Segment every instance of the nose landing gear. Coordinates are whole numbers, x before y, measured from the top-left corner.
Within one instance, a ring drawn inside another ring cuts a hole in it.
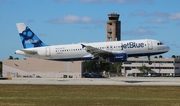
[[[152,61],[150,60],[150,56],[148,56],[148,61],[149,65],[152,65]]]

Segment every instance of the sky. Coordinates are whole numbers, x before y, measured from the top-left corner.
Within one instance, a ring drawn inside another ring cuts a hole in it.
[[[180,0],[0,0],[0,45],[1,49],[0,56],[0,61],[7,59],[11,56],[16,57],[22,59],[25,57],[14,54],[15,50],[22,49],[23,47],[16,27],[16,23],[25,23],[30,29],[34,31],[37,36],[45,43],[49,45],[64,44],[84,42],[102,42],[106,41],[106,22],[108,19],[108,14],[113,13],[120,14],[121,28],[121,40],[146,39],[154,39],[162,41],[166,45],[170,46],[170,51],[162,55],[164,57],[170,57],[173,55],[179,56],[180,54]]]

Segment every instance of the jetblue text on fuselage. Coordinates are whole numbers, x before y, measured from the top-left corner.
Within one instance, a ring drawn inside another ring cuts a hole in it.
[[[121,50],[123,50],[129,48],[143,48],[144,47],[144,43],[139,43],[133,42],[130,42],[126,43],[121,43]]]

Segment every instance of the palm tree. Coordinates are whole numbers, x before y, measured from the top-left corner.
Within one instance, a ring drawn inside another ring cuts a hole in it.
[[[159,58],[163,58],[162,54],[161,56],[160,54]]]
[[[144,72],[145,72],[146,68],[146,65],[142,65],[141,67],[138,67],[138,70]]]
[[[176,58],[175,54],[174,56],[173,54],[171,58]]]
[[[151,72],[151,68],[146,66],[147,65],[143,65],[140,67],[138,67],[138,70],[141,71],[145,73],[147,70],[147,74],[150,70]]]
[[[9,59],[12,60],[13,58],[13,56],[9,56]]]
[[[119,77],[121,75],[122,63],[120,62],[115,63],[113,65],[115,74],[116,73]]]
[[[15,58],[13,59],[15,60],[19,60],[19,58],[17,57]]]

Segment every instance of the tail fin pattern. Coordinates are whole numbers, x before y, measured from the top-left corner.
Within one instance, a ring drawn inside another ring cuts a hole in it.
[[[22,43],[23,47],[26,48],[32,48],[36,47],[49,46],[47,45],[40,40],[24,23],[17,23],[17,26],[18,30]]]

